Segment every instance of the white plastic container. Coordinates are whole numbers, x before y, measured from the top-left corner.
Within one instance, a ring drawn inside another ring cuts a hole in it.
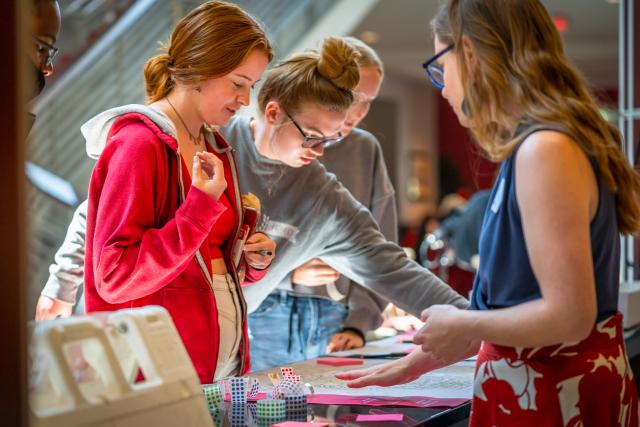
[[[114,427],[153,426],[213,426],[196,373],[168,312],[162,306],[145,307],[42,322],[35,325],[30,350],[30,409],[32,426],[71,427],[77,426]]]
[[[635,281],[631,282],[623,282],[620,287],[619,294],[619,311],[623,313],[623,323],[624,329],[629,329],[639,325],[640,323],[640,281]]]

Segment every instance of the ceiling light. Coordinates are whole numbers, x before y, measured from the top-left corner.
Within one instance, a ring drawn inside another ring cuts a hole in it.
[[[557,29],[560,33],[565,33],[568,29],[569,25],[569,21],[567,17],[563,15],[559,14],[555,14],[552,18],[555,25]]]

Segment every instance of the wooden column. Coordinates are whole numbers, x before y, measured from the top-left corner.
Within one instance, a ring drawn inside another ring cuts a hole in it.
[[[0,18],[0,51],[5,59],[0,69],[0,79],[3,93],[0,99],[0,259],[0,424],[8,426],[27,426],[26,366],[27,362],[26,339],[26,296],[25,263],[24,180],[24,153],[23,128],[25,120],[23,103],[21,99],[21,71],[26,57],[20,48],[21,37],[19,24],[24,2],[11,0],[3,2]]]

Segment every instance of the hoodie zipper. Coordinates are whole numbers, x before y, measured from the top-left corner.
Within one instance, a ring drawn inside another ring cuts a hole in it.
[[[181,158],[179,148],[176,152],[178,167],[178,176],[180,188],[181,204],[184,203],[186,197],[184,192],[184,188],[182,170]],[[213,280],[210,274],[199,249],[196,252],[196,257],[205,276],[213,293]]]
[[[208,283],[212,293],[215,302],[215,293],[213,285],[213,279],[209,272],[203,257],[199,249],[197,249],[195,256],[202,272],[206,279]],[[182,163],[181,156],[179,148],[176,151],[179,184],[180,188],[181,204],[185,201],[186,198],[184,190],[183,176],[182,171]],[[212,384],[214,382],[216,367],[217,369],[217,362],[219,350],[219,343],[218,346],[218,352],[215,356],[214,361],[215,366],[213,370],[213,376],[211,380]],[[218,323],[218,328],[220,331],[220,327]]]
[[[231,264],[232,270],[231,272],[234,279],[234,283],[240,304],[240,312],[243,323],[240,327],[240,341],[239,346],[243,347],[243,354],[240,361],[240,373],[244,372],[245,360],[247,353],[247,344],[244,335],[244,324],[246,321],[246,301],[241,288],[236,266],[234,265],[232,260]],[[231,148],[224,153],[228,156],[234,187],[234,193],[236,200],[236,211],[238,219],[234,235],[234,240],[231,246],[231,252],[233,252],[233,247],[237,242],[237,237],[243,220],[243,216],[241,208],[241,200],[235,160],[235,150]],[[199,249],[196,252],[196,258],[201,269],[209,285],[215,299],[215,292],[213,286],[213,279],[209,272],[208,268]],[[181,202],[184,202],[185,198],[180,151],[178,147],[176,151],[178,166],[178,176],[180,188]],[[215,373],[214,368],[214,377],[211,378],[214,383]],[[216,366],[218,356],[216,354]]]
[[[233,274],[239,302],[240,302],[242,325],[240,325],[240,337],[241,335],[240,345],[243,346],[243,353],[240,362],[240,373],[244,372],[245,359],[247,356],[248,344],[245,339],[244,332],[244,325],[246,322],[246,311],[247,313],[246,303],[237,272],[237,268],[231,260]],[[236,165],[235,149],[231,148],[224,153],[228,156],[234,187],[234,191],[236,199],[236,207],[238,218],[235,235],[234,236],[234,244],[237,244],[237,238],[240,228],[243,223],[243,213],[241,208],[242,204]],[[231,254],[233,251],[233,244],[231,247]]]

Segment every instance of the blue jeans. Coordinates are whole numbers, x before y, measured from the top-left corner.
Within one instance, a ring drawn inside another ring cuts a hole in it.
[[[252,369],[254,371],[280,366],[287,366],[294,362],[316,358],[326,353],[326,348],[334,334],[340,330],[347,315],[347,306],[321,298],[307,297],[294,297],[284,292],[274,292],[267,297],[255,312],[251,313],[248,318]]]

